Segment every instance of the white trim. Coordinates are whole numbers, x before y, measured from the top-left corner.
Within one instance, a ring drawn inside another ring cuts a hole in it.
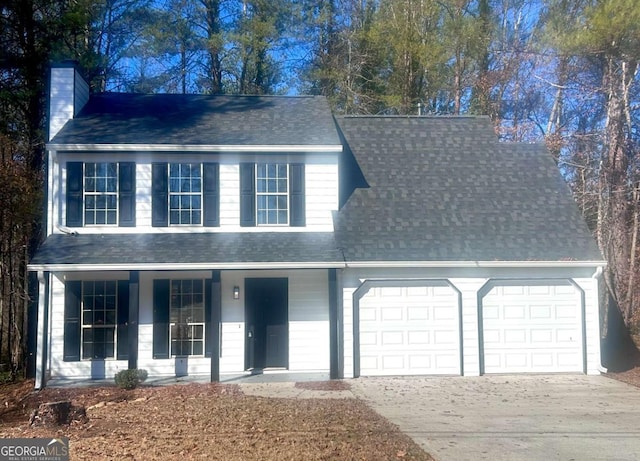
[[[551,267],[555,268],[564,267],[604,267],[608,263],[605,261],[359,261],[357,262],[345,261],[345,267],[352,268],[482,268],[540,268]]]
[[[35,389],[42,389],[45,385],[46,368],[45,361],[45,349],[44,345],[48,338],[50,338],[46,330],[45,319],[45,312],[47,308],[46,302],[46,280],[44,272],[39,270],[37,274],[38,284],[38,302],[37,325],[36,348],[35,381]]]
[[[336,261],[332,262],[230,262],[218,263],[214,262],[206,263],[144,263],[120,264],[28,264],[28,271],[86,271],[103,270],[107,271],[154,270],[181,270],[242,269],[308,269],[331,268],[552,268],[603,267],[607,265],[606,261],[377,261],[363,262]]]
[[[245,263],[247,262],[235,263],[159,263],[129,264],[46,264],[28,265],[28,271],[38,271],[43,270],[55,272],[109,271],[127,271],[138,270],[142,271],[191,270],[208,270],[219,269],[223,270],[282,269],[313,269],[346,268],[344,262],[283,262],[279,263],[265,262]]]
[[[163,152],[185,151],[196,152],[237,152],[270,153],[277,152],[281,153],[300,152],[343,152],[342,144],[338,145],[222,145],[216,144],[212,145],[166,144],[65,144],[49,143],[45,146],[50,150],[67,151],[110,151]]]

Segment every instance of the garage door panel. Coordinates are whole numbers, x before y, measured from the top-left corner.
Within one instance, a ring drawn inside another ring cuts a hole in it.
[[[581,305],[579,293],[573,286],[536,284],[529,286],[495,286],[485,296],[482,301],[483,353],[484,373],[541,372],[557,372],[582,371]]]
[[[381,310],[381,320],[386,322],[399,320],[403,320],[403,315],[404,313],[402,308],[398,308],[382,307]]]
[[[429,320],[429,310],[422,307],[414,306],[416,307],[407,307],[407,319],[410,321],[416,321]]]
[[[366,316],[360,315],[360,374],[364,376],[372,375],[433,374],[460,374],[458,299],[457,293],[450,287],[411,286],[413,287],[379,287],[369,290],[367,294],[360,299],[360,312],[367,311]],[[372,341],[370,335],[377,335],[378,341]],[[362,340],[363,335],[367,336],[366,341]]]
[[[405,367],[404,356],[400,355],[382,355],[382,366],[383,368],[392,372],[397,372],[403,370]]]
[[[433,317],[435,321],[444,321],[448,322],[455,319],[457,316],[456,311],[451,309],[450,305],[445,306],[435,306],[433,309]]]
[[[517,330],[513,329],[505,330],[504,340],[505,344],[522,344],[527,342],[527,335],[524,329]]]
[[[378,345],[378,333],[376,332],[361,332],[360,335],[360,341],[361,345],[368,346],[374,346]]]
[[[553,312],[552,306],[548,305],[531,305],[530,308],[530,318],[537,320],[552,320],[553,318],[552,312]]]
[[[559,353],[558,356],[558,365],[561,367],[571,367],[576,361],[581,360],[581,356],[579,354],[573,353]]]
[[[434,343],[436,345],[450,346],[456,347],[459,341],[459,334],[457,331],[445,330],[439,331],[433,331]]]
[[[407,343],[410,345],[415,346],[423,345],[427,344],[427,345],[431,343],[431,332],[427,331],[408,331]]]
[[[511,306],[505,306],[503,314],[503,318],[507,320],[522,320],[526,318],[525,313],[526,310],[524,306],[509,305]]]
[[[409,357],[409,368],[417,372],[432,369],[431,359],[431,355],[424,355],[414,354]]]
[[[531,331],[531,342],[539,344],[548,344],[553,342],[553,331],[550,329],[536,329]]]
[[[377,316],[379,311],[376,308],[367,306],[363,306],[360,310],[360,316],[361,320],[370,321],[375,321],[377,320]]]
[[[404,343],[403,332],[394,331],[385,331],[381,333],[382,338],[381,345],[384,346],[402,345]]]
[[[505,354],[505,366],[508,368],[518,369],[519,368],[526,368],[528,364],[528,354],[524,352],[510,351]]]
[[[532,366],[535,368],[546,368],[553,367],[554,363],[553,362],[553,353],[543,353],[539,352],[539,353],[532,354]]]

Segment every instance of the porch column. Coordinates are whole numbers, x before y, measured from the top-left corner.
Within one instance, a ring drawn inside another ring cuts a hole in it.
[[[328,269],[328,286],[329,306],[330,350],[330,379],[339,379],[343,378],[343,369],[342,365],[343,359],[342,328],[343,323],[342,319],[341,278],[335,268]]]
[[[139,271],[130,271],[129,276],[129,302],[128,323],[128,327],[127,331],[128,335],[128,369],[137,369],[138,347],[139,317]]]
[[[221,270],[213,270],[211,281],[211,314],[210,331],[211,345],[211,382],[220,382],[220,344],[221,308]]]
[[[37,325],[36,365],[35,368],[35,389],[41,389],[45,387],[46,383],[47,354],[48,340],[47,328],[48,322],[48,284],[49,272],[38,271],[37,275],[38,279],[38,302]]]

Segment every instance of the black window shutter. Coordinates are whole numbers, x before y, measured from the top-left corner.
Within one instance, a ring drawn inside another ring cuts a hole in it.
[[[306,206],[305,201],[305,164],[290,164],[290,190],[289,194],[290,204],[290,226],[295,227],[304,227],[306,222],[306,215],[305,210]]]
[[[117,351],[116,355],[118,360],[124,360],[128,359],[128,328],[129,306],[129,280],[119,280],[117,288],[118,292],[117,307]]]
[[[220,225],[219,212],[219,164],[215,163],[203,163],[203,224],[207,227],[216,227]]]
[[[67,162],[66,195],[66,226],[73,227],[81,227],[83,224],[83,162]]]
[[[153,359],[169,358],[169,312],[170,290],[170,281],[167,279],[154,280],[153,293]]]
[[[211,321],[212,317],[211,312],[212,299],[211,280],[205,279],[204,284],[205,282],[205,357],[211,357],[212,346],[211,335]]]
[[[168,171],[166,163],[154,163],[152,166],[152,227],[168,227]]]
[[[252,227],[256,225],[255,206],[255,163],[240,163],[240,226],[245,227]]]
[[[135,218],[136,198],[135,191],[136,183],[135,179],[136,169],[135,163],[131,162],[123,162],[119,164],[119,227],[135,227]]]
[[[81,301],[82,281],[67,281],[65,285],[64,331],[63,358],[64,361],[80,361],[81,325]]]

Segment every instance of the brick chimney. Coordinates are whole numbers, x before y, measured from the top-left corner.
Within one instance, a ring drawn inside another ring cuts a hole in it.
[[[52,65],[50,74],[49,93],[48,130],[48,142],[61,130],[65,123],[75,117],[81,110],[87,102],[89,98],[89,86],[80,73],[77,61],[64,61],[60,63]]]

